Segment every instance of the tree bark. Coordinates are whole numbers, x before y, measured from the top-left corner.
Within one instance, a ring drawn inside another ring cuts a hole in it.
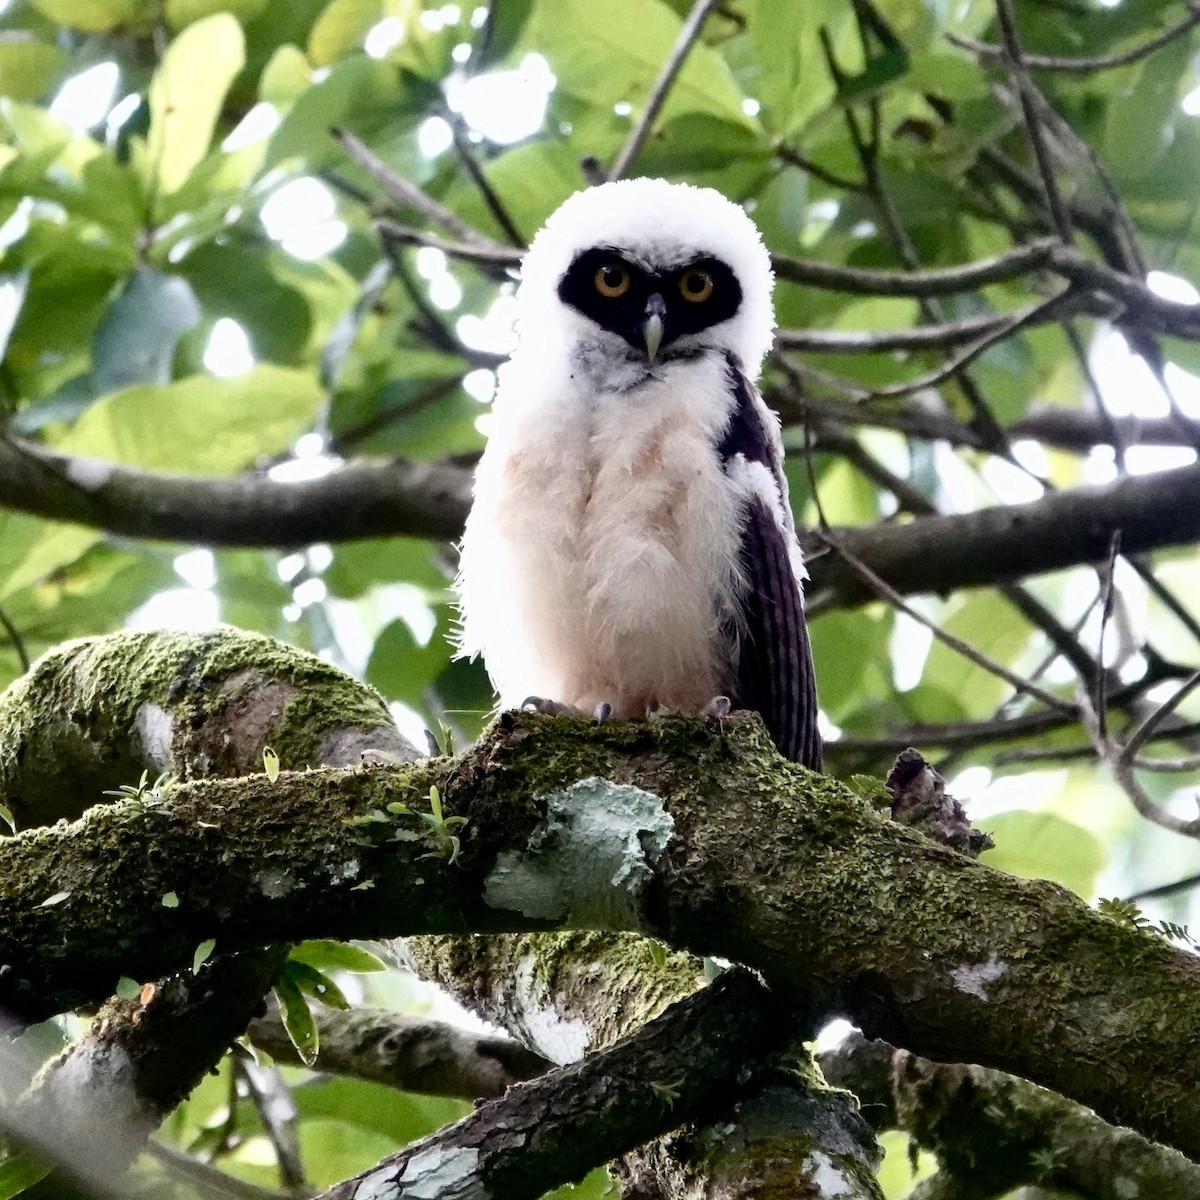
[[[395,936],[415,933],[593,927],[650,933],[671,945],[748,964],[785,995],[816,994],[825,1010],[845,1013],[865,1030],[929,1057],[975,1062],[1024,1075],[1193,1156],[1200,1150],[1200,962],[1156,937],[1097,913],[1055,884],[1015,880],[886,820],[843,786],[780,760],[757,718],[710,723],[681,718],[596,728],[587,721],[509,713],[466,755],[391,768],[330,770],[189,783],[173,791],[167,810],[139,811],[127,803],[92,810],[77,822],[21,834],[0,844],[0,878],[6,880],[0,946],[8,1002],[35,1017],[105,996],[119,974],[152,979],[186,967],[198,943],[214,936],[225,951],[309,936]],[[461,860],[418,819],[387,813],[389,802],[427,812],[430,786],[438,787],[446,811],[466,817]],[[172,890],[182,901],[176,909],[160,902]]]

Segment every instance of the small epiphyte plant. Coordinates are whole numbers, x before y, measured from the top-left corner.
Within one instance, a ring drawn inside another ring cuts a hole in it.
[[[161,812],[169,811],[160,807],[177,778],[172,772],[163,772],[153,782],[149,784],[148,770],[143,770],[137,785],[122,785],[116,789],[103,791],[104,795],[129,802],[129,810],[132,815],[139,815],[154,808]]]
[[[347,824],[353,826],[396,825],[389,841],[410,841],[423,840],[431,844],[431,850],[419,858],[439,858],[450,864],[457,862],[461,849],[461,841],[455,830],[461,830],[467,823],[467,819],[460,816],[445,816],[442,807],[440,792],[436,785],[430,785],[428,796],[430,810],[426,812],[415,809],[402,802],[391,802],[383,809],[375,808],[366,813],[348,819]],[[398,817],[415,817],[425,824],[425,829],[416,830],[399,827]]]

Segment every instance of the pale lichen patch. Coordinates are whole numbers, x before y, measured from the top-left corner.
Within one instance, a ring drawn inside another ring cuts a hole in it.
[[[567,920],[577,928],[640,929],[642,897],[675,826],[659,795],[628,785],[619,785],[593,775],[542,798],[546,808],[546,820],[534,831],[523,851],[502,853],[485,884],[485,900],[494,907],[517,911],[533,919]]]
[[[145,759],[161,772],[169,769],[172,765],[172,750],[174,734],[174,722],[170,713],[157,704],[148,702],[140,705],[135,715],[135,726]]]
[[[999,961],[993,951],[984,964],[966,965],[955,967],[951,972],[951,980],[958,990],[982,1000],[988,1000],[988,988],[1008,971],[1008,965]]]
[[[368,1200],[385,1195],[412,1200],[488,1200],[489,1193],[478,1176],[479,1151],[474,1148],[433,1146],[416,1154],[406,1163],[391,1192],[373,1191],[363,1192],[363,1185],[355,1192],[355,1200]]]
[[[528,955],[519,960],[510,985],[498,985],[497,1003],[512,1012],[527,1043],[547,1058],[561,1066],[579,1061],[590,1047],[591,1033],[587,1022],[581,1018],[563,1016],[557,1003],[537,981],[537,961],[535,956]]]
[[[86,491],[95,491],[107,485],[115,471],[114,465],[102,460],[83,457],[73,457],[66,460],[63,465],[65,476],[76,486]]]
[[[818,1190],[816,1194],[824,1200],[835,1200],[839,1197],[850,1195],[854,1189],[851,1182],[843,1171],[839,1169],[828,1155],[818,1151],[812,1153],[806,1161],[809,1177]]]
[[[261,894],[268,899],[280,899],[286,896],[298,886],[297,881],[292,873],[286,870],[270,869],[262,873],[259,878]]]

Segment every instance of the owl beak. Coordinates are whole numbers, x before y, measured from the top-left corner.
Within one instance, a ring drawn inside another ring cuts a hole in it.
[[[665,301],[660,294],[655,293],[648,298],[641,328],[649,362],[654,361],[662,341],[664,330],[664,317],[666,313]]]

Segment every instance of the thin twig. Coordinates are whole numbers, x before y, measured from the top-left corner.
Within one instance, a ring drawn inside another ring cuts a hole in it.
[[[1173,712],[1178,706],[1200,683],[1200,668],[1191,673],[1175,692],[1142,722],[1126,742],[1121,753],[1121,760],[1128,762],[1132,762],[1143,746],[1165,718]]]
[[[1139,556],[1127,556],[1126,560],[1153,594],[1180,622],[1196,642],[1200,645],[1200,625],[1195,618],[1156,575],[1146,560]]]
[[[465,242],[448,240],[420,229],[397,222],[389,218],[378,218],[373,225],[381,237],[394,244],[422,246],[440,250],[448,256],[506,272],[518,269],[523,252],[496,244],[487,247]]]
[[[796,167],[833,186],[842,190],[859,193],[866,192],[866,187],[863,183],[839,175],[819,165],[810,158],[781,140],[777,140],[774,145],[774,152],[781,161]]]
[[[621,179],[626,175],[643,146],[653,123],[656,119],[682,66],[699,35],[705,19],[716,5],[717,0],[695,0],[672,49],[638,119],[608,174],[609,181]]]
[[[1013,319],[1027,314],[1036,318],[1040,306],[1033,305],[1012,313],[996,313],[973,316],[954,321],[923,325],[908,329],[876,331],[809,329],[779,329],[776,334],[775,344],[777,348],[812,353],[876,353],[943,348],[961,344],[986,335],[1004,331]]]
[[[1074,716],[1076,712],[1075,706],[1004,667],[954,635],[949,633],[910,605],[896,591],[865,564],[846,549],[839,539],[826,529],[812,531],[812,535],[839,555],[853,573],[878,596],[928,629],[938,639],[974,664],[1006,681],[1019,692],[1033,696],[1052,708]]]
[[[435,111],[445,120],[451,131],[455,151],[460,161],[482,196],[493,218],[514,247],[524,249],[527,243],[518,230],[509,212],[478,163],[473,149],[466,135],[465,123],[461,115],[439,105]]]
[[[0,626],[4,629],[17,656],[23,673],[29,670],[31,661],[24,638],[15,624],[8,615],[4,608],[0,605]]]
[[[214,1167],[201,1162],[177,1147],[157,1140],[151,1140],[147,1145],[147,1152],[162,1164],[168,1174],[199,1186],[203,1195],[211,1197],[224,1196],[237,1200],[287,1200],[285,1193],[260,1187],[227,1174]]]
[[[1011,0],[995,0],[998,21],[1004,46],[1004,63],[1016,87],[1030,145],[1032,149],[1047,207],[1059,237],[1064,243],[1069,244],[1074,235],[1069,211],[1063,201],[1053,170],[1043,128],[1032,97],[1036,87],[1025,68]]]
[[[1025,52],[1022,59],[1027,67],[1039,70],[1078,73],[1092,73],[1135,63],[1172,43],[1200,23],[1200,11],[1193,10],[1189,15],[1146,41],[1124,51],[1103,55],[1068,57]],[[946,36],[949,41],[958,47],[984,57],[1002,57],[1006,51],[1004,46],[982,41],[949,31]]]
[[[934,387],[957,375],[984,353],[1026,327],[1047,319],[1058,311],[1063,302],[1069,302],[1071,290],[1067,289],[1009,318],[1002,324],[967,345],[960,351],[930,371],[911,380],[870,390],[871,400],[903,397]],[[1000,447],[993,447],[993,452],[1000,452]]]
[[[291,1192],[306,1189],[307,1183],[300,1152],[297,1124],[297,1109],[293,1098],[278,1069],[259,1066],[252,1061],[235,1057],[233,1061],[234,1069],[241,1074],[266,1137],[273,1149],[279,1172],[281,1186]]]
[[[346,130],[335,128],[330,132],[354,162],[379,184],[387,196],[395,202],[417,212],[427,220],[458,238],[479,248],[495,250],[504,249],[499,244],[476,229],[454,212],[388,166],[364,143]]]
[[[1101,571],[1100,622],[1098,641],[1098,667],[1094,680],[1097,726],[1101,739],[1107,739],[1107,672],[1105,668],[1104,641],[1113,606],[1115,562],[1120,552],[1121,530],[1116,528],[1111,535],[1107,559]],[[1083,684],[1087,686],[1088,680],[1084,679]]]
[[[1148,899],[1155,899],[1173,895],[1200,885],[1200,874],[1195,874],[1167,884],[1159,885],[1133,893],[1126,897],[1127,902],[1138,902]]]
[[[1138,752],[1153,735],[1161,723],[1200,682],[1200,669],[1193,672],[1168,700],[1147,717],[1121,747],[1103,734],[1098,716],[1084,688],[1079,691],[1079,706],[1081,722],[1098,754],[1109,768],[1115,781],[1141,816],[1164,829],[1192,838],[1200,837],[1200,819],[1184,820],[1167,811],[1152,799],[1136,778]]]

